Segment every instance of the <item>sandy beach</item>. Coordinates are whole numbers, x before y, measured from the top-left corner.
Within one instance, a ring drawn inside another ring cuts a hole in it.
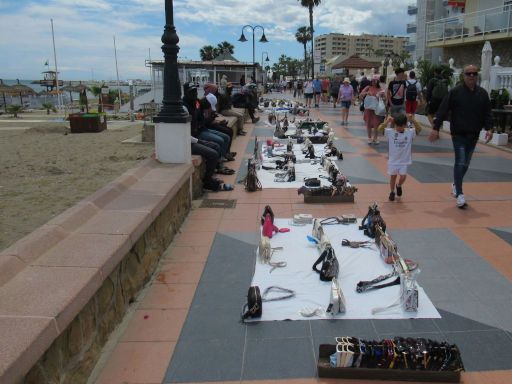
[[[55,115],[47,116],[43,113],[24,114],[16,121],[5,115],[0,120],[0,250],[4,249],[74,204],[119,176],[153,153],[153,145],[145,144],[129,144],[121,142],[140,134],[142,127],[142,122],[131,123],[126,121],[109,122],[110,128],[100,133],[68,134],[69,123],[48,122],[48,118],[55,119]]]

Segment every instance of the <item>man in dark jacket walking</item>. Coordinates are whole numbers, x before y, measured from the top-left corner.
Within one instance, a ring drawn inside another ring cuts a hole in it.
[[[450,129],[455,156],[454,171],[454,182],[452,186],[452,193],[457,200],[457,207],[462,208],[467,207],[462,187],[464,177],[467,171],[482,128],[486,129],[486,143],[492,139],[493,133],[492,127],[491,106],[488,94],[486,90],[477,85],[478,68],[473,65],[469,65],[464,68],[464,83],[455,87],[443,98],[435,117],[433,129],[428,139],[433,142],[439,139],[439,131],[449,112],[451,112],[450,121]]]

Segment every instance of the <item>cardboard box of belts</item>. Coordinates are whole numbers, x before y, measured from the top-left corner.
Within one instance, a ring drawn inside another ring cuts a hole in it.
[[[355,379],[412,381],[421,382],[460,382],[461,373],[464,369],[459,350],[456,345],[419,338],[418,339],[397,337],[378,341],[368,341],[352,337],[335,337],[336,344],[320,344],[319,349],[319,356],[317,368],[319,377]]]

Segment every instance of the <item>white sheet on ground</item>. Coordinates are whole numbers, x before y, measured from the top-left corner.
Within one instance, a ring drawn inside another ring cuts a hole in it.
[[[306,158],[305,157],[301,150],[302,145],[294,144],[293,151],[296,157],[297,161],[295,165],[296,181],[292,182],[278,182],[274,181],[276,173],[284,173],[287,171],[281,170],[267,170],[261,169],[257,171],[258,179],[260,180],[263,189],[270,188],[298,188],[304,185],[304,178],[312,178],[317,177],[320,175],[327,176],[327,174],[322,168],[320,164],[320,159],[316,159],[316,164],[311,164],[311,160]],[[274,157],[267,157],[267,145],[263,144],[261,149],[262,153],[262,165],[270,167],[275,167],[275,160],[283,160],[283,157],[277,156],[276,155],[286,153],[286,145],[281,146],[274,149]],[[319,157],[324,154],[324,144],[314,144],[315,151],[315,155]],[[323,186],[329,186],[332,184],[326,179],[320,179]]]
[[[417,318],[437,318],[441,317],[423,289],[419,286],[419,307],[417,313],[404,312],[399,305],[382,313],[372,314],[372,309],[387,306],[397,301],[400,289],[399,285],[362,293],[356,293],[356,284],[360,281],[368,281],[391,272],[392,267],[383,262],[375,245],[368,249],[362,248],[355,249],[340,246],[342,239],[361,241],[369,240],[358,228],[359,224],[341,225],[324,225],[324,229],[334,249],[340,265],[339,281],[346,300],[346,313],[335,316],[324,312],[329,303],[331,283],[320,281],[318,273],[312,270],[312,266],[319,256],[319,249],[309,243],[306,236],[311,233],[312,225],[300,226],[291,225],[291,219],[276,219],[275,224],[278,228],[285,227],[290,228],[290,232],[277,234],[270,239],[272,247],[284,247],[283,251],[275,251],[271,261],[287,261],[287,267],[277,268],[269,273],[272,267],[266,264],[261,264],[256,256],[255,274],[251,285],[260,287],[262,294],[268,286],[277,286],[294,290],[297,295],[292,299],[263,303],[263,313],[261,318],[247,321],[323,319],[394,319]],[[320,308],[324,311],[320,316],[304,317],[299,312],[304,308],[311,309]],[[414,255],[401,255],[406,258],[414,259]]]

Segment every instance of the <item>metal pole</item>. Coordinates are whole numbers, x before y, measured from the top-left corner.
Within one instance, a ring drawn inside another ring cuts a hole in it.
[[[119,107],[120,109],[122,101],[121,96],[121,91],[119,77],[118,69],[117,52],[116,47],[116,43],[115,34],[113,37],[114,45],[115,61],[116,69],[117,83],[118,89]]]
[[[165,9],[166,23],[161,40],[163,44],[162,49],[164,54],[163,89],[163,94],[162,107],[159,114],[152,120],[157,123],[186,123],[190,121],[189,113],[184,109],[181,97],[181,85],[179,79],[177,60],[179,49],[178,45],[179,39],[173,24],[173,4],[172,0],[165,0]]]
[[[58,109],[60,110],[61,108],[61,98],[59,90],[58,70],[57,64],[57,60],[54,35],[53,19],[51,19],[51,29],[52,33],[53,49],[54,53],[55,71],[56,88],[57,92]]]
[[[255,27],[251,27],[252,29],[252,39],[253,57],[253,81],[256,81],[255,66]]]
[[[133,122],[134,122],[134,108],[133,89],[133,83],[131,79],[129,82],[130,106],[130,121]]]

